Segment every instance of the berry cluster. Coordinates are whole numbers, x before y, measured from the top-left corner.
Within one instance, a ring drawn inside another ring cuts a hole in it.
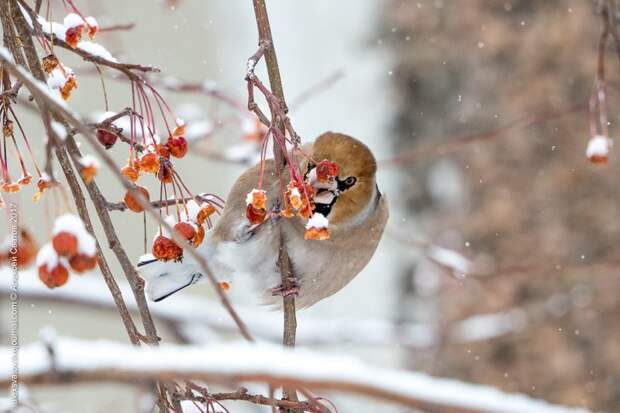
[[[82,273],[93,269],[97,266],[96,251],[96,241],[86,229],[81,219],[74,214],[66,214],[57,218],[54,224],[52,240],[40,249],[36,258],[36,263],[41,281],[50,288],[62,286],[68,281],[69,269],[77,273]]]
[[[282,217],[291,218],[297,216],[307,220],[305,239],[324,240],[330,237],[327,218],[316,211],[315,197],[320,189],[335,187],[335,181],[339,171],[337,164],[326,159],[317,164],[306,177],[302,179],[296,168],[291,168],[291,179],[283,195],[283,207],[279,213]],[[261,224],[267,216],[267,193],[261,188],[262,180],[262,175],[259,181],[259,188],[254,188],[246,197],[246,216],[251,225]]]
[[[169,216],[166,220],[180,236],[188,242],[190,246],[196,248],[204,241],[205,235],[205,226],[211,227],[210,216],[217,211],[214,205],[206,202],[200,204],[193,200],[186,203],[183,213],[180,213],[175,216]],[[173,239],[171,234],[161,228],[153,241],[152,246],[152,253],[155,258],[162,261],[169,261],[167,260],[180,261],[183,257],[183,247],[178,245]]]

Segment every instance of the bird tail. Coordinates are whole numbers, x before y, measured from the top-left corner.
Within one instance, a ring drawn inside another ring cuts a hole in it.
[[[197,283],[203,276],[199,270],[199,266],[192,260],[185,259],[181,262],[165,261],[167,262],[156,260],[152,254],[146,254],[141,256],[137,265],[137,270],[141,277],[145,280],[146,284],[145,290],[148,298],[153,301],[157,302],[162,300],[190,285]]]

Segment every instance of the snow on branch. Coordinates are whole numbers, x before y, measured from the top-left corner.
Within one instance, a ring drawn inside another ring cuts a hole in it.
[[[261,344],[255,345],[239,342],[208,346],[163,345],[158,348],[143,348],[107,341],[87,341],[63,337],[42,343],[34,343],[22,347],[19,352],[21,382],[34,385],[81,382],[116,381],[127,383],[143,383],[153,379],[193,379],[224,384],[248,382],[257,382],[306,388],[316,391],[335,391],[366,396],[414,408],[432,410],[450,409],[455,412],[481,413],[486,412],[519,413],[586,413],[586,410],[555,405],[520,394],[508,394],[491,387],[464,383],[453,380],[436,378],[422,374],[371,366],[357,359],[341,355],[330,355],[304,350],[283,349],[278,346]],[[0,384],[8,385],[12,372],[10,360],[13,354],[13,348],[0,348]]]
[[[432,326],[423,324],[397,324],[391,320],[378,318],[372,319],[334,318],[326,319],[301,313],[298,316],[301,321],[297,332],[298,343],[304,345],[321,345],[351,342],[361,345],[395,344],[416,348],[426,348],[436,343],[438,339]],[[219,304],[202,299],[198,300],[186,295],[168,299],[165,303],[152,303],[150,307],[152,315],[160,320],[168,323],[191,343],[190,335],[183,333],[200,330],[199,325],[214,330],[230,332],[236,331],[236,327]],[[71,280],[70,288],[50,290],[41,284],[34,271],[25,270],[20,272],[20,294],[22,298],[42,299],[114,309],[114,302],[102,280],[94,277],[76,277]],[[459,342],[471,342],[485,340],[522,330],[527,320],[519,312],[512,312],[474,316],[453,325],[450,339]],[[237,306],[238,313],[245,320],[253,334],[264,340],[278,342],[281,338],[281,330],[279,326],[279,314],[271,312],[257,312],[253,309]],[[119,288],[130,310],[137,310],[129,285],[121,284]],[[9,275],[4,273],[8,269],[0,269],[0,294],[8,294],[10,290]]]

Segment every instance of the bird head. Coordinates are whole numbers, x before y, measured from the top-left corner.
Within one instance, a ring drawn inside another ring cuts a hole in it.
[[[340,133],[326,132],[317,138],[312,147],[312,157],[317,163],[326,160],[337,163],[339,172],[335,184],[336,188],[331,189],[334,195],[326,204],[316,203],[317,211],[328,217],[330,224],[337,225],[351,223],[361,216],[367,209],[376,195],[376,187],[375,176],[377,167],[375,158],[369,148],[357,139]],[[308,172],[317,165],[308,162],[307,168]]]

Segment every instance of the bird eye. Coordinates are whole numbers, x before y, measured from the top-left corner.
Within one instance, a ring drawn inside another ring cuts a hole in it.
[[[353,186],[356,182],[356,178],[353,176],[349,176],[351,177],[346,178],[345,182],[344,182],[347,187],[349,187]]]

